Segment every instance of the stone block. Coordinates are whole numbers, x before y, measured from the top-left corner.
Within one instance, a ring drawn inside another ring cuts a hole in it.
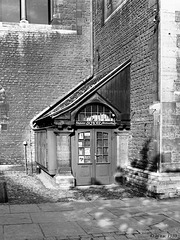
[[[75,181],[73,176],[71,175],[67,176],[69,175],[56,175],[54,178],[57,185],[61,188],[67,188],[74,187],[75,185]]]
[[[4,228],[4,239],[8,240],[13,239],[13,240],[28,239],[41,239],[43,238],[43,234],[40,228],[37,224],[21,224],[17,225],[17,224],[15,225],[5,225]]]
[[[164,153],[162,157],[162,160],[160,160],[164,163],[169,162],[171,162],[171,152],[166,152],[168,153]]]

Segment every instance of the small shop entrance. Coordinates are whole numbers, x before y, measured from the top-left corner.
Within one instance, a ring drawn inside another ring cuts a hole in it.
[[[113,164],[112,155],[112,129],[99,129],[94,128],[90,129],[78,129],[76,133],[76,160],[77,158],[76,165],[76,184],[79,185],[102,184],[110,184],[112,181],[112,168]]]

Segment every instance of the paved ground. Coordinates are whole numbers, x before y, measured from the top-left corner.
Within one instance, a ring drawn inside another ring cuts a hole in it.
[[[113,200],[97,200],[89,202],[83,201],[64,203],[51,203],[18,205],[0,204],[0,240],[70,240],[113,240],[136,239],[140,240],[159,239],[180,239],[180,199],[163,200],[159,200],[143,198],[131,198],[133,199]]]

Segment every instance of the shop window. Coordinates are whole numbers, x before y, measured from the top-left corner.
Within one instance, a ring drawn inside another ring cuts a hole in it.
[[[0,21],[3,22],[19,22],[22,20],[26,20],[30,23],[35,24],[47,24],[51,23],[51,21],[54,9],[54,5],[57,5],[57,0],[6,0],[0,0]]]
[[[104,0],[104,17],[105,21],[114,11],[115,13],[115,10],[123,4],[126,0]]]
[[[86,131],[88,132],[82,132],[78,134],[78,151],[79,159],[79,163],[91,163],[91,156],[90,151],[91,147],[90,142],[90,131]]]

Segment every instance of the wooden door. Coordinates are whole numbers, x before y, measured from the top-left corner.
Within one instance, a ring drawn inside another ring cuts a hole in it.
[[[76,135],[76,157],[77,161],[76,168],[76,184],[79,185],[103,184],[111,184],[111,177],[112,173],[111,169],[112,163],[112,140],[111,142],[112,134],[112,129],[81,129],[83,130],[78,129]]]
[[[95,129],[94,132],[94,144],[95,150],[94,148],[95,154],[94,162],[95,166],[94,170],[95,172],[95,182],[101,184],[108,184],[110,183],[111,171],[111,166],[112,162],[111,155],[111,132],[110,130],[100,129]]]

